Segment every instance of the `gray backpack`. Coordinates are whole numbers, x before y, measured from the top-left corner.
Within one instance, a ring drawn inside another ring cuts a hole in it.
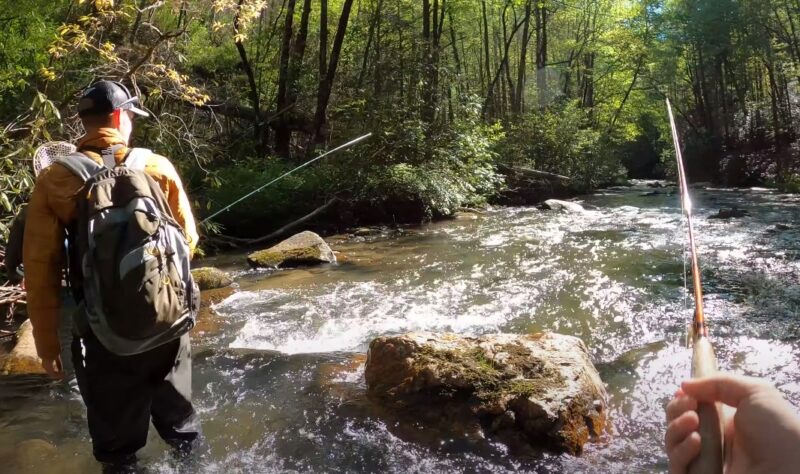
[[[132,149],[123,164],[117,165],[113,159],[114,148],[103,152],[104,167],[82,153],[73,153],[57,161],[82,179],[85,185],[80,192],[77,225],[72,240],[74,261],[71,278],[72,284],[80,286],[85,304],[88,323],[92,331],[105,348],[118,355],[133,355],[152,349],[181,336],[193,328],[199,305],[199,293],[190,271],[190,249],[181,228],[175,220],[165,197],[158,185],[144,170],[146,161],[151,152],[144,149]]]

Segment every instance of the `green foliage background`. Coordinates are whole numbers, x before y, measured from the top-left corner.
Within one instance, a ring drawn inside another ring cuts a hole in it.
[[[27,199],[33,184],[30,159],[37,146],[51,140],[74,140],[82,133],[73,107],[81,90],[97,78],[123,79],[134,88],[157,119],[138,123],[134,141],[169,156],[178,166],[201,218],[322,151],[370,131],[371,140],[294,175],[216,219],[228,235],[258,235],[277,228],[337,197],[342,204],[321,219],[342,226],[378,221],[415,221],[449,215],[462,206],[479,206],[514,192],[506,172],[523,167],[570,176],[575,193],[630,177],[667,177],[673,160],[663,99],[668,95],[675,103],[692,175],[732,176],[735,168],[745,177],[792,188],[798,180],[791,144],[796,138],[798,37],[792,27],[798,16],[796,1],[771,0],[771,8],[756,0],[485,0],[343,0],[51,1],[20,0],[6,3],[0,21],[0,236],[18,205]],[[346,29],[319,135],[315,132],[319,98],[340,27]],[[327,5],[327,23],[322,21],[322,5]],[[346,22],[340,20],[348,5],[351,10]],[[288,146],[280,147],[282,132]]]

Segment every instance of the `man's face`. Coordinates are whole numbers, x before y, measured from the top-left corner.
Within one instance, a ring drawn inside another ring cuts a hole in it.
[[[119,110],[119,130],[123,138],[128,143],[133,130],[134,116],[136,115],[129,111],[123,110]]]

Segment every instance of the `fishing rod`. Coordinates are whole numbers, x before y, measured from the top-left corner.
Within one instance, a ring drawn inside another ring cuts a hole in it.
[[[717,372],[717,362],[713,348],[708,336],[708,331],[703,310],[703,299],[701,283],[701,277],[694,238],[692,201],[689,195],[680,142],[670,101],[666,99],[667,107],[676,154],[679,186],[682,208],[687,220],[693,289],[695,302],[695,310],[690,332],[693,349],[691,377],[696,378],[710,376]],[[698,431],[701,437],[701,452],[690,465],[688,472],[692,474],[721,474],[723,465],[723,431],[720,407],[718,403],[699,403],[697,411],[700,423]]]
[[[227,211],[236,205],[249,198],[262,190],[295,172],[315,162],[364,140],[372,135],[371,132],[328,151],[317,157],[308,161],[276,178],[247,194],[243,196],[229,205],[223,208],[201,221],[202,224]]]

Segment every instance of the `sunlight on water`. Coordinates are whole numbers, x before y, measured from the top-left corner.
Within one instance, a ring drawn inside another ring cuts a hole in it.
[[[590,450],[584,458],[543,464],[551,466],[622,470],[623,458],[634,457],[645,470],[665,468],[660,443],[664,405],[689,370],[690,350],[682,346],[685,328],[692,314],[683,285],[685,227],[674,195],[646,196],[635,188],[601,193],[585,201],[599,207],[580,214],[544,212],[533,209],[505,209],[489,214],[476,223],[435,224],[408,243],[416,258],[410,263],[393,260],[369,282],[355,278],[297,288],[240,293],[217,308],[239,327],[231,348],[264,349],[286,353],[363,352],[375,336],[419,330],[448,331],[471,335],[498,332],[524,332],[554,330],[583,337],[600,366],[614,402],[616,435],[610,446]],[[751,206],[768,208],[766,214],[733,222],[708,218],[716,209],[707,207],[704,191],[696,200],[696,232],[707,285],[707,310],[720,344],[720,365],[725,369],[770,377],[795,401],[799,397],[796,339],[783,343],[767,338],[769,334],[797,335],[795,320],[787,318],[791,308],[799,308],[798,263],[786,256],[796,251],[797,241],[765,232],[771,222],[791,222],[798,209],[784,206],[774,194],[760,191]],[[714,200],[714,207],[738,203],[743,208],[755,195],[734,191],[715,191],[725,193]],[[777,306],[782,309],[771,318],[759,312]],[[350,372],[349,383],[355,383],[361,373]]]
[[[666,464],[662,449],[664,406],[689,370],[691,351],[683,345],[692,304],[684,285],[685,229],[674,188],[652,188],[640,181],[635,187],[608,189],[583,199],[587,212],[572,214],[526,208],[497,209],[474,220],[433,223],[396,238],[377,238],[334,245],[348,262],[337,266],[271,272],[231,268],[240,279],[241,290],[217,305],[219,329],[195,345],[195,399],[204,424],[206,445],[187,466],[176,464],[152,432],[143,461],[154,472],[484,472],[665,472]],[[534,460],[512,459],[500,444],[440,439],[421,430],[411,440],[396,421],[366,401],[363,356],[373,337],[419,330],[450,331],[468,335],[556,331],[580,337],[587,345],[609,392],[614,435],[588,448],[583,457],[549,456]],[[795,403],[800,403],[800,250],[800,197],[763,190],[730,190],[694,188],[698,245],[704,281],[706,311],[722,369],[771,379]],[[0,388],[0,462],[12,463],[17,442],[34,439],[53,444],[40,472],[69,472],[51,466],[64,465],[84,472],[93,470],[82,406],[74,388],[5,383]],[[720,208],[747,208],[751,216],[730,220],[710,219]]]

